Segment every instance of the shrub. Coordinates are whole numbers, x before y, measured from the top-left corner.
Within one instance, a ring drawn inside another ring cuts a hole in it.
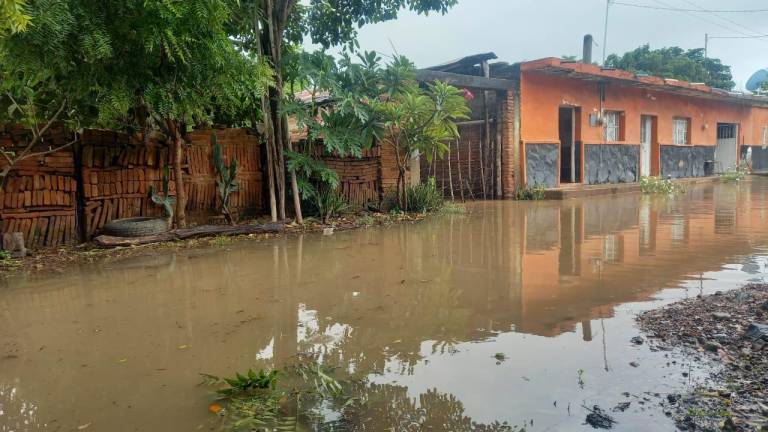
[[[649,177],[645,176],[640,178],[640,185],[642,193],[647,194],[658,194],[669,195],[681,193],[685,191],[685,189],[683,185],[674,181],[671,179],[664,179],[660,177]]]
[[[328,186],[321,186],[318,190],[311,194],[310,200],[317,214],[321,219],[323,223],[328,223],[330,219],[348,211],[350,206],[346,198],[335,189]]]
[[[4,250],[0,250],[0,264],[2,264],[8,262],[12,259],[11,253],[8,251]]]
[[[745,164],[741,163],[731,168],[726,171],[720,176],[724,181],[729,182],[737,182],[743,179],[748,173],[748,168]]]
[[[386,194],[382,203],[382,210],[386,211],[422,213],[434,212],[441,209],[445,203],[442,192],[437,189],[435,179],[431,177],[427,183],[420,184],[415,186],[407,186],[405,190],[407,201],[404,209],[400,204],[397,196],[397,192],[393,190]]]
[[[522,187],[515,190],[514,199],[517,200],[543,200],[545,197],[545,188],[542,186],[534,184],[536,185]]]

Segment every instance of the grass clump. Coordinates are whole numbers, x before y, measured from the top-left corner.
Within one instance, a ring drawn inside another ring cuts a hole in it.
[[[658,177],[643,176],[640,180],[640,184],[641,192],[645,194],[672,195],[685,192],[685,187],[681,184],[676,182],[671,179],[665,179]]]
[[[545,187],[538,185],[529,186],[521,187],[515,190],[514,197],[515,200],[533,200],[533,201],[545,199]]]
[[[311,203],[316,214],[323,222],[327,224],[331,218],[336,217],[344,213],[349,211],[351,207],[345,196],[335,189],[330,187],[325,186],[320,188],[311,195]]]
[[[12,256],[11,253],[5,250],[0,250],[0,264],[8,264],[12,260]]]
[[[402,206],[399,202],[396,191],[390,191],[384,198],[382,205],[382,210],[390,212],[423,213],[428,213],[437,211],[443,208],[445,204],[445,200],[441,191],[437,189],[436,183],[434,178],[430,178],[427,183],[420,184],[413,186],[407,186],[405,191],[406,197],[406,205]]]

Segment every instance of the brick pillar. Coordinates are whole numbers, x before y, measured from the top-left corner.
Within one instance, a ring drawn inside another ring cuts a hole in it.
[[[508,199],[513,198],[516,187],[515,178],[518,161],[516,148],[519,144],[516,137],[515,130],[515,119],[516,115],[515,108],[515,90],[510,90],[506,92],[506,96],[503,101],[501,125],[502,145],[502,165],[501,169],[502,185],[502,195],[504,199]]]

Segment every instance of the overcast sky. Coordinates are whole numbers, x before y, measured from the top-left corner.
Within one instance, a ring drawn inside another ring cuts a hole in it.
[[[601,60],[605,7],[605,0],[461,0],[446,16],[432,15],[425,17],[405,12],[395,21],[367,26],[360,30],[360,48],[391,55],[393,48],[415,61],[419,67],[431,66],[474,53],[494,51],[502,61],[514,62],[552,56],[575,55],[581,58],[582,35],[590,32],[600,46],[593,47],[593,60]],[[610,8],[607,53],[622,53],[649,42],[651,47],[678,46],[685,48],[703,47],[705,33],[715,36],[734,36],[768,34],[768,12],[729,14],[687,13],[636,8],[615,4]],[[731,66],[737,88],[742,88],[751,74],[758,69],[768,67],[768,38],[760,39],[712,39],[709,46],[710,56],[719,58]],[[720,10],[768,9],[768,0],[614,0],[620,2],[662,7]]]

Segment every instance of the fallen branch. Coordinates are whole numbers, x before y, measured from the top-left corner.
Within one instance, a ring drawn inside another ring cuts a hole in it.
[[[93,240],[96,245],[103,248],[128,247],[171,241],[205,237],[273,233],[279,233],[284,231],[285,225],[281,223],[267,223],[269,224],[257,225],[225,226],[223,225],[206,225],[190,228],[173,230],[168,232],[149,236],[137,237],[119,237],[103,235],[97,237]]]

